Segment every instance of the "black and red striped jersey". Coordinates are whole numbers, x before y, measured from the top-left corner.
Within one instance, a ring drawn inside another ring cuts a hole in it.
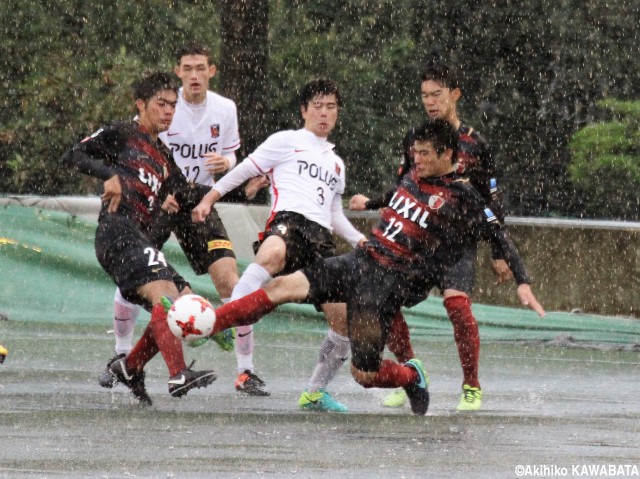
[[[413,168],[409,173],[405,174],[393,193],[386,207],[381,210],[379,222],[374,228],[366,249],[377,261],[391,268],[408,271],[423,270],[431,274],[438,274],[457,262],[462,255],[466,245],[482,240],[488,240],[498,246],[509,263],[518,282],[529,282],[524,265],[517,252],[502,229],[498,219],[469,181],[454,173],[443,177],[420,179]]]
[[[170,179],[178,185],[186,184],[186,180],[174,162],[170,152],[160,140],[154,141],[144,128],[135,121],[113,123],[103,127],[71,148],[63,157],[64,162],[74,165],[83,173],[106,181],[115,175],[119,177],[122,189],[122,197],[117,213],[138,222],[143,229],[147,227],[151,218],[151,211],[158,203],[161,186]],[[107,213],[107,205],[103,203],[100,218]]]
[[[501,222],[504,218],[503,207],[498,190],[495,175],[495,164],[488,143],[477,131],[465,123],[461,123],[457,131],[459,136],[456,171],[461,177],[467,178],[474,187],[479,191],[487,205],[491,206]],[[401,181],[403,176],[412,168],[414,163],[413,152],[413,147],[415,140],[415,133],[416,127],[411,127],[403,139],[403,161],[397,172],[397,183]],[[367,209],[375,209],[380,208],[387,204],[389,197],[392,192],[391,188],[384,197],[373,198],[367,202]]]

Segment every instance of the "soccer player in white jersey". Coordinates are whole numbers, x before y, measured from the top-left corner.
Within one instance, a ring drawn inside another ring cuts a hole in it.
[[[195,273],[199,275],[208,273],[223,302],[228,301],[232,291],[239,278],[234,253],[226,231],[218,214],[214,209],[203,224],[195,225],[191,220],[190,212],[215,182],[215,176],[233,168],[237,161],[235,152],[240,146],[236,105],[233,101],[209,90],[209,82],[216,72],[216,66],[211,62],[209,49],[202,44],[190,43],[176,52],[176,66],[174,71],[181,81],[176,111],[169,129],[158,136],[171,149],[174,160],[189,181],[189,186],[185,190],[173,192],[160,208],[155,208],[152,226],[149,232],[150,239],[159,249],[174,232]],[[120,356],[130,352],[135,322],[139,314],[140,307],[129,302],[116,290],[114,301],[114,328],[116,339],[116,353]],[[264,389],[264,384],[253,372],[253,368],[244,368],[238,372],[246,380],[241,391],[255,395],[269,395]],[[266,180],[257,179],[247,185],[245,196],[254,195],[261,186],[266,186]],[[106,369],[100,377],[100,384],[107,388],[114,384]],[[221,345],[230,351],[232,345],[228,343]]]
[[[355,246],[366,241],[366,237],[354,228],[343,213],[341,197],[345,190],[345,169],[343,161],[334,151],[334,145],[327,139],[336,124],[341,100],[337,86],[330,80],[319,79],[308,82],[300,92],[300,108],[304,124],[302,129],[281,131],[272,135],[231,172],[219,181],[192,212],[193,222],[201,222],[208,216],[213,205],[225,195],[249,178],[264,174],[270,179],[271,215],[261,236],[255,260],[245,271],[232,293],[231,299],[235,300],[259,289],[276,275],[289,274],[320,259],[336,255],[332,233],[339,235]],[[309,388],[298,403],[305,409],[320,409],[346,412],[346,408],[332,398],[328,392]],[[330,345],[324,345],[321,354],[330,354],[342,362],[349,357],[349,341],[345,336],[334,333]],[[346,323],[346,308],[344,304],[316,304],[325,314],[331,327]],[[252,326],[237,327],[237,334],[251,336]]]

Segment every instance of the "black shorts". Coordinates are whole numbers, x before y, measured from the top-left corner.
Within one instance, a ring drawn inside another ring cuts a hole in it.
[[[379,369],[386,340],[393,317],[407,298],[407,276],[402,272],[388,268],[378,263],[364,249],[358,249],[347,254],[317,262],[302,271],[310,283],[309,302],[319,303],[345,302],[347,306],[347,317],[352,353],[352,364],[360,370],[373,372]]]
[[[477,253],[478,247],[477,242],[469,245],[465,248],[463,256],[451,267],[447,271],[442,280],[437,286],[443,291],[446,289],[453,289],[461,291],[471,296],[473,291],[476,273]]]
[[[477,243],[467,245],[464,251],[463,256],[443,274],[437,275],[424,275],[420,272],[417,272],[414,279],[410,281],[411,285],[405,304],[403,306],[410,308],[425,300],[432,288],[436,287],[442,292],[447,289],[452,289],[464,292],[471,297],[475,282],[477,255]]]
[[[321,259],[336,256],[336,247],[331,232],[322,226],[297,213],[285,211],[280,211],[269,222],[266,229],[262,234],[260,240],[254,248],[268,237],[274,235],[281,237],[286,245],[285,265],[283,270],[277,274],[277,276],[289,274],[312,264]]]
[[[194,223],[191,218],[191,213],[204,194],[210,191],[209,187],[191,183],[187,191],[176,192],[176,198],[181,208],[176,214],[170,214],[159,208],[155,209],[149,232],[150,239],[157,248],[161,249],[173,231],[180,245],[194,272],[198,275],[206,274],[210,265],[224,257],[235,258],[232,246],[224,226],[216,210],[214,208],[203,223]]]
[[[180,291],[189,285],[165,259],[161,251],[154,246],[148,236],[141,231],[136,223],[123,216],[110,214],[103,216],[97,227],[95,239],[95,247],[97,259],[102,267],[109,275],[120,290],[123,297],[133,303],[149,307],[149,303],[139,296],[136,291],[138,287],[157,280],[165,280],[174,282]]]

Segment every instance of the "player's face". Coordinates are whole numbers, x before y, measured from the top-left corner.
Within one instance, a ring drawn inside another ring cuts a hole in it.
[[[456,104],[462,93],[459,88],[450,89],[441,85],[434,81],[428,80],[421,83],[421,97],[423,105],[427,114],[431,120],[440,119],[450,122],[456,117]]]
[[[446,150],[439,154],[431,142],[424,142],[416,141],[413,150],[415,167],[419,177],[424,178],[439,177],[447,174],[453,172],[453,166],[451,160],[452,150]]]
[[[138,108],[139,115],[139,123],[143,126],[154,136],[161,132],[165,131],[169,128],[175,112],[177,100],[177,94],[172,90],[161,90],[145,103],[143,100],[137,100],[136,104]]]
[[[325,138],[328,136],[335,126],[338,118],[338,102],[334,93],[329,95],[318,95],[309,102],[306,107],[301,107],[302,116],[305,121],[304,128],[312,132],[317,136]]]
[[[216,71],[215,65],[210,65],[207,56],[203,55],[186,55],[181,58],[180,64],[175,69],[175,74],[179,77],[182,82],[184,98],[191,103],[200,103],[204,100],[210,79],[215,75]]]

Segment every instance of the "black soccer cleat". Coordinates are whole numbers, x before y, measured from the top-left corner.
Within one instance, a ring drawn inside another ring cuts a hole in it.
[[[116,379],[119,382],[129,387],[133,394],[141,403],[145,404],[152,405],[152,401],[146,391],[144,383],[145,373],[142,371],[129,372],[126,367],[126,360],[125,356],[120,358],[114,358],[114,359],[109,366],[109,370]]]
[[[245,394],[252,396],[270,396],[270,393],[264,389],[266,385],[264,381],[262,380],[255,374],[249,370],[246,370],[238,376],[235,382],[235,386],[236,390]]]
[[[217,379],[217,375],[213,370],[195,371],[191,369],[195,361],[193,361],[190,366],[186,368],[178,374],[170,378],[168,382],[168,386],[169,392],[172,397],[181,397],[187,394],[190,389],[197,388],[205,388]]]
[[[118,380],[115,376],[110,370],[111,365],[116,361],[121,358],[125,358],[125,354],[119,354],[110,360],[107,364],[104,370],[99,374],[98,381],[101,387],[106,388],[113,388],[117,384]]]
[[[428,378],[421,361],[418,359],[411,359],[405,363],[405,366],[409,366],[417,371],[419,377],[417,382],[413,384],[404,387],[410,402],[411,409],[414,415],[426,415],[428,408],[430,399],[428,389]]]

